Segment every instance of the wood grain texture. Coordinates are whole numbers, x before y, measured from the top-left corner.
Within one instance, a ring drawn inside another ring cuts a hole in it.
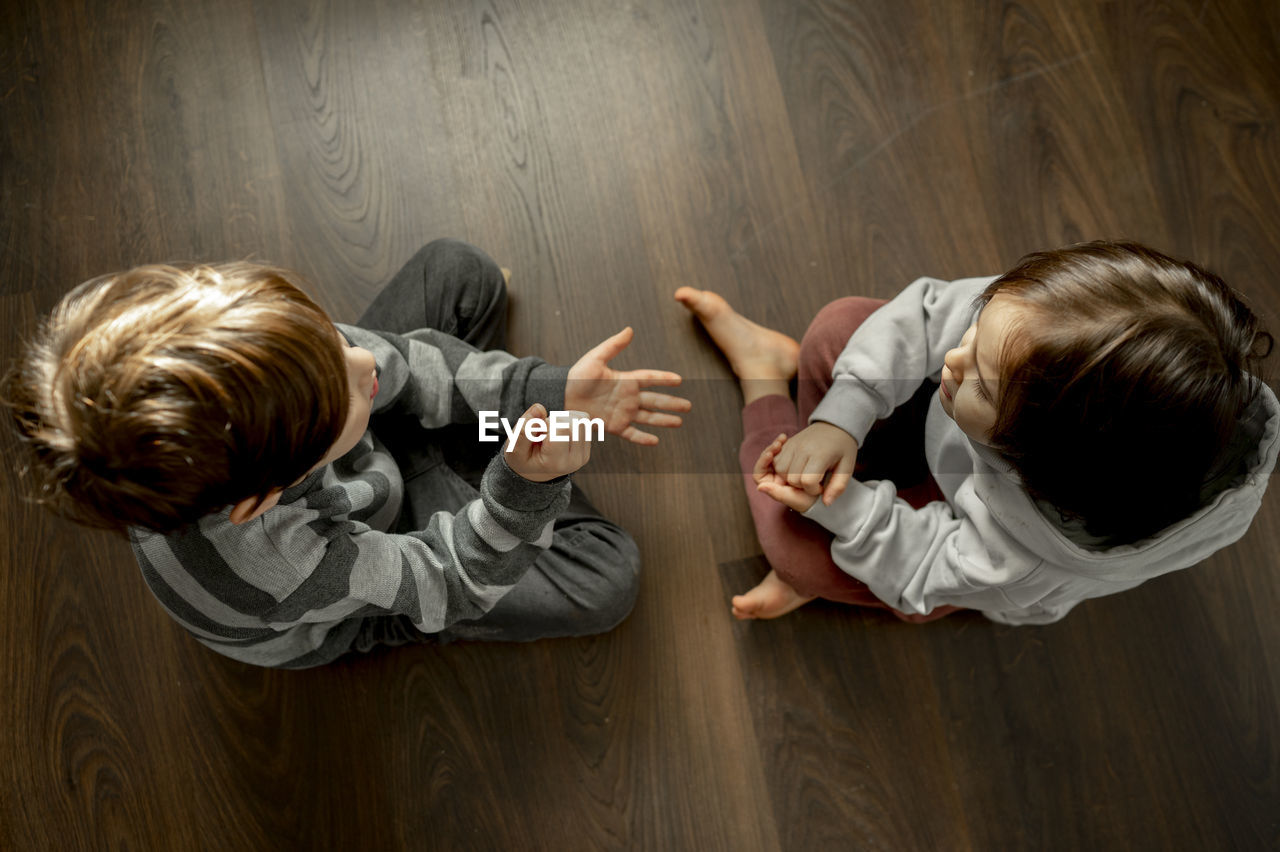
[[[924,627],[817,603],[775,623],[734,623],[726,599],[763,572],[736,468],[739,397],[725,363],[670,295],[682,283],[715,288],[753,317],[798,336],[821,304],[850,293],[887,297],[920,274],[950,277],[997,272],[1028,251],[1095,236],[1129,236],[1196,259],[1226,277],[1280,332],[1280,6],[1251,0],[964,4],[835,0],[282,0],[138,0],[40,4],[22,0],[0,10],[0,317],[12,331],[0,343],[6,362],[43,312],[81,279],[148,260],[264,257],[301,270],[336,319],[352,320],[419,244],[440,235],[470,239],[513,270],[510,349],[565,364],[628,323],[638,334],[618,364],[680,370],[697,408],[657,449],[604,446],[580,478],[597,506],[635,533],[646,563],[635,613],[608,636],[524,644],[387,649],[308,672],[261,671],[216,657],[177,629],[149,595],[123,542],[50,519],[20,499],[11,437],[0,438],[1,526],[0,848],[23,849],[167,848],[695,849],[1248,849],[1280,846],[1280,577],[1280,509],[1272,497],[1243,541],[1200,566],[1082,606],[1057,626],[1012,629],[964,613]]]

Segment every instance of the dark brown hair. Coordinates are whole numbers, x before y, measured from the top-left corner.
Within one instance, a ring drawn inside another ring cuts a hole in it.
[[[87,281],[65,296],[42,325],[5,381],[5,397],[28,454],[24,472],[36,501],[79,523],[118,530],[137,525],[164,533],[247,497],[262,497],[297,480],[322,459],[341,433],[348,411],[347,375],[338,334],[326,314],[293,283],[290,272],[252,262],[205,266],[148,265]]]
[[[1199,267],[1133,243],[1095,242],[1027,256],[983,292],[983,303],[998,295],[1016,300],[1020,309],[1000,355],[1003,376],[991,442],[1016,468],[1030,494],[1055,506],[1064,516],[1081,520],[1090,534],[1126,541],[1137,541],[1190,514],[1206,499],[1206,486],[1241,459],[1225,457],[1242,417],[1260,388],[1254,374],[1273,343],[1254,314],[1221,279]]]

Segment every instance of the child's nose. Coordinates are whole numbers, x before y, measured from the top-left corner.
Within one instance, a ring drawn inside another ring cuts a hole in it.
[[[962,352],[958,349],[951,349],[944,355],[944,364],[958,381],[961,380],[962,368]]]

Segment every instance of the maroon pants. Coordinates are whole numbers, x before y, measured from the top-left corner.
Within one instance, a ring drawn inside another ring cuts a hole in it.
[[[833,535],[816,523],[791,510],[756,489],[751,472],[760,454],[779,434],[793,435],[807,424],[810,415],[832,384],[832,367],[853,332],[884,301],[850,296],[830,303],[818,313],[802,339],[799,357],[796,403],[779,394],[760,398],[743,408],[744,438],[739,453],[749,502],[760,544],[773,571],[799,593],[855,605],[886,609],[904,621],[925,622],[940,618],[960,608],[951,606],[936,607],[928,616],[903,614],[878,599],[867,586],[837,568],[829,552]],[[928,381],[910,402],[899,407],[889,419],[877,422],[860,448],[854,475],[858,479],[887,479],[900,486],[897,495],[916,508],[943,498],[923,459],[923,422],[936,387]]]

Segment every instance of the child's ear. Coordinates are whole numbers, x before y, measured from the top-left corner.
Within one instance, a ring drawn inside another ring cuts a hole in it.
[[[267,496],[260,501],[255,497],[248,497],[234,504],[230,513],[229,518],[233,524],[242,524],[258,517],[277,504],[284,489],[277,488],[269,492]]]

